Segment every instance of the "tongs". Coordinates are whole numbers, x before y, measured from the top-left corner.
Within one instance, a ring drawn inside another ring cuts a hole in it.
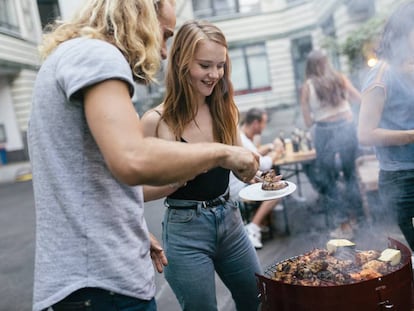
[[[259,170],[254,177],[254,179],[258,180],[256,181],[264,182],[264,179],[260,176],[262,176],[263,172]]]

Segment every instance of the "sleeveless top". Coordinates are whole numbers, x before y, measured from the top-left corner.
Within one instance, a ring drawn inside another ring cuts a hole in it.
[[[230,171],[221,167],[216,167],[206,172],[196,176],[193,180],[188,181],[186,185],[178,189],[173,193],[167,196],[172,199],[191,200],[203,201],[207,200],[211,200],[225,193],[229,183],[229,175]],[[182,142],[186,142],[182,137],[181,139]]]
[[[342,101],[338,106],[333,106],[329,103],[322,103],[317,96],[316,91],[312,82],[310,78],[306,82],[309,88],[309,103],[315,122],[319,122],[336,115],[345,112],[351,111],[351,108],[347,100]]]
[[[196,176],[193,180],[188,181],[186,185],[178,189],[167,197],[173,199],[188,200],[193,200],[202,201],[211,200],[218,197],[224,193],[227,189],[229,182],[229,176],[230,170],[220,167],[216,167],[206,172]],[[181,137],[181,142],[187,143],[187,141]],[[160,115],[162,114],[157,110],[153,110]]]
[[[375,67],[371,69],[366,78],[362,89],[363,93],[368,92],[377,87],[384,89],[386,99],[380,121],[378,127],[393,130],[410,130],[414,129],[414,119],[413,115],[414,107],[414,89],[413,85],[409,83],[402,73],[384,62],[380,62]],[[414,169],[414,143],[396,146],[378,146],[375,148],[381,169],[389,171],[405,170]]]

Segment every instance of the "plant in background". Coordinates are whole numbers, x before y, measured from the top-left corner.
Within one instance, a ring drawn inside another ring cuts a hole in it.
[[[381,16],[375,16],[350,33],[346,39],[343,43],[339,45],[339,52],[347,57],[349,62],[350,67],[356,69],[360,67],[362,63],[375,55],[375,50],[377,43],[377,41],[382,31],[383,26],[385,22],[385,18]]]

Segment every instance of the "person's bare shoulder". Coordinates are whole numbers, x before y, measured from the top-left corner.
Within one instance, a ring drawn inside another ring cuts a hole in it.
[[[161,118],[162,112],[163,112],[163,108],[162,104],[146,112],[142,117],[141,122],[142,120],[143,131],[145,136],[157,137],[160,138],[173,141],[176,140],[171,130],[167,125]]]
[[[158,106],[145,112],[141,119],[143,130],[145,136],[150,136],[157,137],[157,128],[158,128],[161,121],[162,107],[163,106]]]

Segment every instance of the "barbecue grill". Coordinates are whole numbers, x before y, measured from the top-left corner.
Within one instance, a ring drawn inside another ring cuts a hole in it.
[[[412,311],[414,306],[413,301],[413,274],[411,262],[411,251],[403,244],[393,239],[389,238],[389,248],[400,249],[402,257],[401,261],[402,265],[399,269],[381,277],[344,285],[324,286],[309,286],[288,284],[278,281],[272,279],[278,262],[270,266],[263,275],[256,274],[262,307],[262,311],[351,311],[378,311],[383,310]]]

